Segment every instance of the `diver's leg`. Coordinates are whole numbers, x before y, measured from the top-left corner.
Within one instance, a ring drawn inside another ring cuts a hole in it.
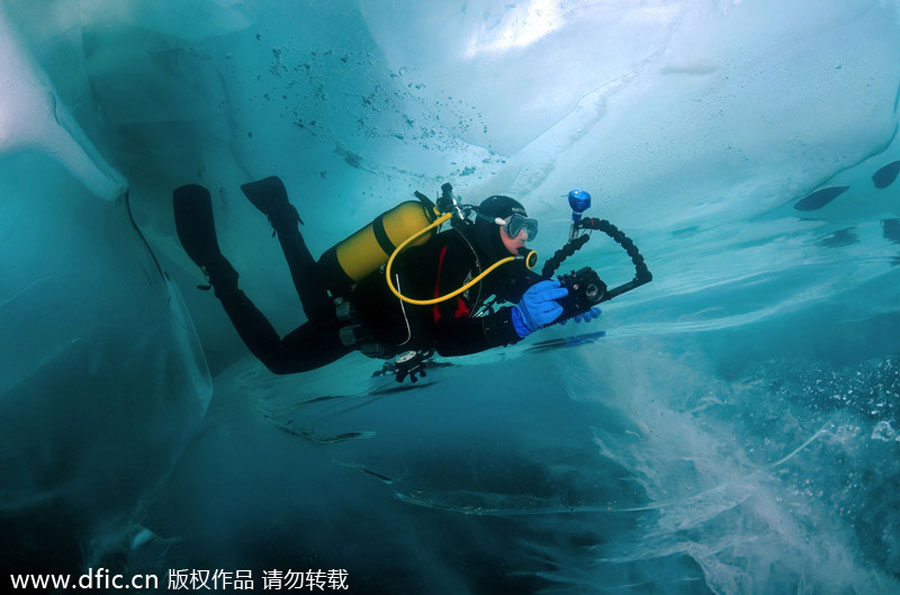
[[[217,241],[209,192],[203,186],[188,185],[177,188],[173,194],[173,202],[177,232],[185,250],[191,258],[207,275],[217,297],[220,301],[238,333],[251,352],[269,368],[280,368],[285,358],[285,347],[275,329],[238,286],[238,273],[221,253]]]
[[[267,216],[277,235],[289,267],[293,281],[305,313],[310,321],[329,323],[335,320],[335,310],[333,301],[328,295],[319,269],[299,231],[298,223],[303,223],[296,210],[288,199],[286,190],[280,178],[273,176],[262,180],[242,185],[241,188],[251,203]]]
[[[285,336],[281,343],[282,348],[277,357],[272,359],[267,365],[272,372],[279,374],[283,374],[306,371],[326,365],[353,351],[356,347],[344,345],[340,339],[338,325],[330,322],[323,324],[313,321],[305,324]]]
[[[307,318],[314,321],[331,321],[336,318],[334,301],[328,294],[321,276],[319,268],[308,249],[297,226],[297,219],[292,222],[273,224],[290,270],[291,276]]]

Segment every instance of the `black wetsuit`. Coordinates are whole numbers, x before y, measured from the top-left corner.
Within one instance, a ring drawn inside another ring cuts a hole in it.
[[[520,341],[512,325],[510,306],[476,317],[475,315],[490,295],[495,294],[500,302],[518,302],[525,290],[540,278],[526,269],[519,261],[503,265],[462,294],[432,306],[417,306],[401,301],[389,291],[383,270],[375,273],[356,285],[350,297],[365,326],[379,343],[399,349],[434,349],[443,356],[470,354]],[[394,285],[403,295],[418,299],[432,299],[455,291],[493,264],[475,242],[458,229],[450,229],[438,235],[422,246],[412,248],[399,255],[392,271]]]
[[[253,354],[274,373],[285,374],[313,369],[331,362],[360,347],[342,343],[340,329],[357,321],[377,344],[385,347],[385,355],[416,349],[433,349],[445,356],[469,354],[520,341],[511,321],[511,306],[474,317],[490,294],[496,295],[498,302],[518,302],[525,290],[542,278],[526,269],[519,261],[503,265],[460,296],[433,306],[415,306],[401,301],[388,290],[383,268],[364,279],[343,295],[332,287],[332,293],[351,302],[357,320],[338,320],[332,298],[324,281],[328,276],[312,258],[295,224],[278,228],[278,235],[308,321],[282,338],[241,290],[215,291],[236,329]],[[446,294],[464,285],[492,264],[482,248],[465,231],[454,228],[440,233],[422,246],[412,248],[399,255],[392,270],[395,285],[405,296],[427,299]]]

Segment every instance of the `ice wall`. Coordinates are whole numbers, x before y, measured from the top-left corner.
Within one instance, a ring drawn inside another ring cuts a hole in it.
[[[205,361],[179,291],[166,276],[131,217],[124,178],[103,159],[72,118],[50,81],[30,58],[4,15],[0,13],[0,204],[0,426],[0,529],[3,569],[64,568],[83,557],[126,552],[134,534],[141,501],[165,476],[205,411],[212,390]]]
[[[18,151],[34,150],[53,156],[94,194],[105,200],[115,200],[125,192],[125,180],[98,155],[72,118],[42,71],[31,59],[19,41],[19,37],[5,20],[0,25],[0,51],[4,58],[3,68],[0,72],[0,83],[5,94],[0,117],[0,154],[8,154]]]
[[[656,348],[628,344],[634,336],[702,337],[720,368],[734,372],[751,360],[799,350],[813,337],[819,355],[844,340],[868,354],[882,348],[858,333],[894,311],[898,292],[884,221],[898,215],[894,191],[873,189],[871,173],[900,154],[895,140],[900,72],[897,4],[893,2],[579,1],[417,3],[191,0],[168,4],[149,0],[5,0],[10,21],[48,75],[49,82],[4,29],[0,126],[3,260],[2,313],[6,452],[29,453],[4,461],[6,511],[32,509],[39,503],[64,502],[99,519],[86,494],[112,488],[111,516],[123,519],[164,470],[204,409],[209,386],[185,310],[131,223],[132,214],[164,267],[181,287],[215,370],[246,354],[211,295],[193,289],[203,278],[177,245],[171,218],[171,188],[192,181],[211,187],[222,248],[240,270],[242,286],[285,333],[303,319],[271,229],[238,192],[239,183],[273,174],[282,176],[306,224],[304,234],[314,252],[320,252],[416,189],[429,193],[450,180],[466,201],[505,191],[520,197],[543,224],[537,247],[546,255],[563,241],[567,216],[560,199],[572,187],[588,188],[595,196],[594,215],[608,218],[633,235],[657,277],[653,284],[610,305],[603,324],[636,355],[616,360],[636,375],[653,362]],[[671,393],[667,379],[651,379],[631,393],[626,378],[614,377],[625,427],[659,436],[647,441],[610,440],[600,419],[596,447],[621,458],[658,505],[678,478],[666,474],[667,444],[692,431],[676,455],[697,459],[700,478],[687,484],[682,495],[741,480],[760,467],[701,453],[708,445],[739,449],[741,442],[711,431]],[[738,512],[726,533],[749,517],[757,530],[786,517],[766,514],[765,492],[741,517],[743,491],[698,513]],[[723,559],[661,530],[648,548],[616,555],[651,558],[667,548],[710,562]],[[821,210],[799,213],[792,205],[810,191],[835,183],[852,189]],[[577,263],[615,262],[622,255],[593,241]],[[812,435],[785,430],[768,454],[786,453]],[[703,528],[684,500],[664,522]],[[222,461],[233,442],[217,433],[205,462]],[[376,452],[402,472],[407,451],[400,447]],[[460,435],[442,424],[432,446],[438,453]],[[122,470],[137,461],[154,472],[138,477]],[[282,439],[276,459],[289,464],[294,451]],[[824,559],[797,545],[799,564]],[[317,452],[309,455],[323,474],[333,470]],[[785,530],[783,543],[817,535]],[[522,397],[539,404],[546,394],[531,391]],[[648,414],[663,419],[658,427],[640,422]],[[124,181],[128,179],[131,212],[122,198]],[[626,262],[608,272],[629,278]],[[841,533],[836,556],[851,547]]]

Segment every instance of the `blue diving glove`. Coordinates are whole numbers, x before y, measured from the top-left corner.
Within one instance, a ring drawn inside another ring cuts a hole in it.
[[[593,306],[590,310],[576,315],[572,319],[576,322],[589,322],[594,319],[598,318],[601,314],[601,310]],[[565,325],[569,320],[564,320],[559,324]]]
[[[563,308],[556,300],[564,297],[568,294],[568,290],[562,287],[558,280],[546,280],[535,284],[526,291],[517,305],[513,307],[511,317],[515,329],[520,338],[524,338],[532,332],[553,322],[562,314]]]
[[[577,314],[572,318],[576,322],[588,322],[599,317],[601,313],[601,310],[593,306],[589,311]]]

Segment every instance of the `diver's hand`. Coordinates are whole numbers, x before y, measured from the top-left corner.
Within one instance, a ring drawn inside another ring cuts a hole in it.
[[[574,315],[573,320],[576,322],[589,322],[597,318],[601,315],[601,310],[593,306],[591,309],[585,312]],[[567,319],[560,322],[560,324],[564,325],[569,321]]]
[[[524,338],[532,332],[556,321],[563,312],[563,308],[556,300],[568,295],[568,290],[561,287],[560,281],[546,280],[535,284],[526,291],[517,305],[513,307],[511,314],[513,325],[520,338]]]

